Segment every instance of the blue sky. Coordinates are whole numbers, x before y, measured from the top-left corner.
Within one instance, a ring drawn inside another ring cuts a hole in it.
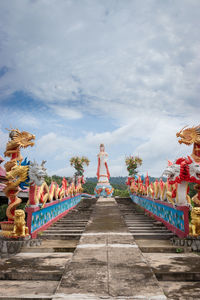
[[[178,144],[175,134],[185,125],[199,125],[200,93],[200,41],[199,37],[200,19],[200,0],[129,0],[120,1],[114,0],[76,0],[31,0],[0,0],[0,155],[3,154],[8,137],[8,133],[5,128],[18,128],[36,134],[35,146],[31,149],[23,150],[22,155],[39,162],[43,159],[47,159],[47,168],[50,175],[54,174],[70,176],[73,172],[69,164],[70,157],[74,155],[86,155],[92,161],[86,171],[85,176],[95,176],[97,161],[96,155],[99,150],[99,144],[104,142],[109,156],[109,168],[112,176],[127,175],[124,161],[125,155],[134,154],[143,157],[142,172],[155,176],[160,176],[168,160],[191,153],[192,149],[186,146]]]

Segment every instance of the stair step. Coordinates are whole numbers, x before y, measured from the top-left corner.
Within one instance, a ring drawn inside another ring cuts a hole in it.
[[[165,239],[169,239],[173,237],[175,235],[172,233],[166,233],[160,234],[162,233],[132,233],[134,237],[136,240],[139,239],[162,239],[160,240]]]
[[[47,233],[54,233],[52,234],[57,233],[55,234],[60,233],[81,233],[85,230],[73,230],[75,229],[71,230],[69,229],[68,231],[67,227],[65,230],[65,228],[61,230],[54,230],[48,229],[44,232]]]
[[[145,231],[143,232],[148,231],[153,231],[157,232],[155,231],[164,232],[172,232],[170,231],[165,227],[163,228],[147,227],[149,228],[143,227],[129,227],[127,228],[131,231]]]
[[[66,229],[67,230],[83,230],[86,228],[84,227],[74,227],[76,226],[73,227],[69,226],[71,227],[66,226],[56,227],[51,227],[53,226],[49,227],[50,230],[57,231],[58,229],[58,231]]]
[[[46,233],[48,234],[44,233],[46,234],[41,235],[42,240],[43,239],[58,240],[58,239],[62,240],[66,240],[73,239],[78,240],[81,236],[81,234],[76,233],[72,234],[74,233],[62,234],[54,234],[48,233],[50,234]]]
[[[166,230],[167,231],[155,230],[141,230],[143,229],[139,230],[130,230],[130,229],[128,230],[132,233],[162,233],[160,234],[172,233],[170,231]]]

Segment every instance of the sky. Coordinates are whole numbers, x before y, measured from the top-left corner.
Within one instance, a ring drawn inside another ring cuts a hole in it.
[[[97,158],[100,143],[104,143],[109,156],[108,164],[111,176],[127,176],[124,160],[126,155],[138,155],[144,160],[139,172],[160,177],[169,160],[174,160],[178,157],[188,155],[192,152],[192,148],[184,145],[179,145],[175,134],[185,125],[191,126],[200,124],[200,0],[73,0],[0,0],[0,155],[3,155],[8,139],[8,132],[5,128],[16,128],[27,131],[36,135],[35,146],[22,151],[22,156],[40,163],[43,159],[47,160],[46,167],[49,175],[71,176],[73,172],[69,162],[70,158],[76,155],[87,156],[90,160],[90,166],[85,168],[85,176],[90,177],[96,176]]]

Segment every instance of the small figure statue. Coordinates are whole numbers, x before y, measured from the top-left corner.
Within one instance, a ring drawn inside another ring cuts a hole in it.
[[[105,149],[104,144],[101,144],[100,147],[100,151],[98,155],[97,154],[98,159],[98,163],[97,174],[98,181],[97,185],[95,189],[95,195],[99,197],[100,196],[107,197],[111,197],[113,193],[114,189],[112,187],[109,182],[110,176],[110,175],[107,163],[108,155],[105,151]]]
[[[15,210],[14,219],[14,228],[12,233],[11,234],[12,237],[24,237],[29,235],[28,227],[26,227],[25,216],[25,212],[23,210],[19,209],[17,210]]]
[[[196,236],[200,235],[200,207],[193,207],[191,213],[191,218],[190,231],[190,235],[195,236]]]

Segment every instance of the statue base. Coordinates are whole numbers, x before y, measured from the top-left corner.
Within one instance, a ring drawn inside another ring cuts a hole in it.
[[[114,188],[109,184],[111,183],[104,183],[98,182],[100,183],[97,183],[95,190],[94,190],[96,198],[97,197],[112,197],[114,190]]]

